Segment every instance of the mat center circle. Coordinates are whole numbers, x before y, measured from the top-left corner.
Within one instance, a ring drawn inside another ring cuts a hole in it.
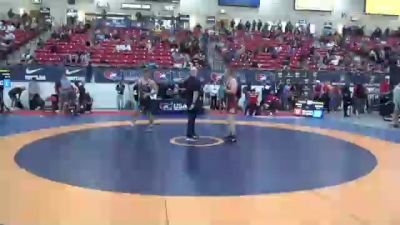
[[[220,138],[211,136],[199,136],[198,139],[194,140],[187,140],[187,138],[183,136],[177,136],[179,137],[174,137],[170,139],[170,143],[175,145],[191,147],[207,147],[216,146],[224,143],[224,140]]]
[[[45,179],[82,187],[116,192],[164,195],[189,195],[193,196],[228,195],[240,195],[278,193],[313,189],[335,185],[354,180],[366,175],[376,167],[377,161],[372,153],[354,144],[338,139],[318,134],[278,128],[245,125],[237,127],[238,142],[234,144],[222,143],[218,137],[223,137],[227,132],[225,124],[203,124],[196,126],[198,134],[206,134],[197,141],[197,146],[193,147],[193,143],[188,144],[182,134],[186,128],[185,124],[164,124],[155,127],[152,133],[145,132],[146,125],[130,126],[104,127],[96,129],[81,130],[52,136],[38,140],[23,147],[15,156],[15,161],[22,168]],[[196,147],[209,144],[213,146],[196,151]],[[170,144],[171,140],[179,144]]]

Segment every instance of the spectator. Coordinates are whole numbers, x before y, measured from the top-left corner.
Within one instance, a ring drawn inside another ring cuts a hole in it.
[[[336,85],[332,87],[331,93],[332,97],[331,98],[331,108],[333,111],[337,111],[340,105],[341,105],[340,88]]]
[[[38,24],[35,17],[34,19],[33,17],[32,22],[30,28],[32,31],[36,31],[38,28]]]
[[[87,83],[92,82],[93,74],[93,69],[92,64],[89,60],[87,67],[86,68],[86,81]]]
[[[210,84],[204,86],[203,88],[204,98],[205,96],[204,100],[205,105],[206,104],[210,104],[211,98],[211,83],[208,83]]]
[[[0,113],[3,113],[6,107],[4,103],[4,99],[3,95],[4,89],[4,85],[3,81],[4,82],[2,77],[0,77]]]
[[[252,25],[252,31],[256,31],[256,28],[257,24],[256,20],[253,20]]]
[[[60,93],[59,100],[60,105],[59,107],[62,113],[63,109],[64,111],[65,105],[68,101],[70,96],[71,96],[71,92],[74,92],[74,89],[71,82],[68,79],[66,75],[67,74],[63,74],[60,81],[60,89],[59,87]]]
[[[5,36],[4,34],[3,40],[6,42],[12,42],[14,41],[16,37],[15,36],[12,32],[7,30]]]
[[[400,83],[396,85],[393,91],[393,98],[394,106],[393,121],[393,125],[395,128],[399,128],[399,124],[400,106]]]
[[[351,92],[348,84],[347,84],[343,87],[342,92],[343,107],[344,117],[349,117],[349,105],[350,107],[352,103]]]
[[[12,33],[13,32],[17,29],[16,28],[13,24],[8,24],[6,27],[6,32]]]
[[[117,106],[118,110],[123,110],[124,108],[124,96],[125,86],[123,82],[124,81],[120,81],[117,85],[116,87],[117,95]]]
[[[384,35],[387,39],[390,35],[390,29],[388,28],[386,28],[384,34]]]
[[[354,105],[353,111],[356,115],[358,118],[361,113],[364,113],[365,107],[366,106],[367,94],[365,89],[363,85],[361,84],[357,84],[354,89],[353,99]]]
[[[249,109],[249,115],[252,116],[256,115],[258,110],[257,111],[258,105],[258,99],[259,95],[254,88],[249,93],[248,101],[248,105],[245,107]]]
[[[263,24],[261,20],[261,19],[258,20],[257,29],[258,31],[262,31],[261,30]]]
[[[43,48],[44,47],[44,43],[42,39],[40,38],[39,38],[37,43],[37,47],[39,48]]]
[[[15,87],[8,92],[10,100],[11,100],[11,108],[14,108],[21,104],[20,101],[20,100],[22,93],[27,89],[24,87]],[[21,108],[20,106],[19,108]]]
[[[330,103],[331,99],[330,94],[331,87],[330,86],[328,83],[326,83],[323,85],[321,99],[324,104],[324,109],[327,110],[328,114],[330,111]]]
[[[225,30],[225,24],[223,20],[220,21],[220,26],[221,30]]]
[[[290,85],[288,84],[284,84],[283,86],[281,97],[282,106],[283,110],[287,110],[289,106],[290,90]]]
[[[261,31],[264,33],[268,32],[269,30],[269,23],[268,22],[264,23],[264,26],[263,26]]]
[[[248,21],[246,21],[245,25],[246,31],[250,31],[251,25],[252,24]]]
[[[218,91],[218,87],[215,82],[210,85],[210,94],[211,102],[210,107],[212,110],[216,110],[217,108],[217,99]]]
[[[241,20],[240,20],[236,28],[238,30],[243,30],[244,28],[244,26]]]
[[[29,83],[28,88],[29,98],[30,102],[34,97],[35,95],[39,95],[40,97],[40,88],[38,83],[36,79],[37,78],[33,78]]]
[[[242,91],[244,95],[244,114],[247,115],[247,113],[249,110],[249,98],[251,90],[251,83],[249,82],[243,89]]]
[[[153,50],[152,49],[152,44],[150,40],[148,40],[146,44],[146,49],[149,51]]]
[[[86,90],[83,82],[77,81],[75,83],[76,88],[77,87],[79,95],[78,100],[79,107],[80,109],[84,109],[85,107],[86,94]]]
[[[380,94],[381,96],[388,93],[390,91],[390,87],[389,83],[390,79],[390,76],[385,76],[385,78],[380,84]]]
[[[5,31],[6,29],[5,21],[3,20],[1,20],[0,23],[0,31]]]
[[[313,100],[316,101],[320,99],[322,91],[322,86],[319,80],[317,80],[315,85],[314,88],[313,94],[314,92]]]
[[[233,18],[230,23],[230,27],[232,31],[235,29],[235,22]]]
[[[374,38],[381,38],[382,36],[382,31],[378,26],[378,29],[377,27],[373,33],[372,33],[371,37]]]
[[[294,28],[291,22],[290,21],[286,24],[285,29],[285,33],[292,33],[293,32],[293,28]]]
[[[220,111],[221,109],[221,111],[225,109],[226,102],[225,93],[225,86],[221,80],[220,82],[218,92],[218,98],[219,103],[218,105]]]

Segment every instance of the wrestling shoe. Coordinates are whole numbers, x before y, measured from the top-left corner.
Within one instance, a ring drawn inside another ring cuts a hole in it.
[[[237,142],[236,136],[234,135],[230,135],[226,137],[225,136],[225,141],[235,143],[233,142]]]
[[[197,138],[196,140],[195,136],[190,136],[192,137],[186,137],[186,141],[189,142],[195,142],[199,139]]]

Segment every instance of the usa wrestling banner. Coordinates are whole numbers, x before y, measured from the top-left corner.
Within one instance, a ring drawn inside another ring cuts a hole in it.
[[[60,80],[64,73],[70,80],[84,80],[86,76],[86,67],[59,66],[45,65],[17,65],[15,66],[9,67],[11,74],[11,79],[15,81],[28,81],[34,79],[38,81],[47,82],[55,82]]]
[[[381,73],[352,73],[341,71],[275,71],[253,70],[236,70],[237,79],[243,84],[250,83],[254,85],[277,84],[282,83],[311,85],[315,83],[315,80],[319,80],[322,82],[329,81],[335,84],[355,83],[366,84],[379,84],[387,74]],[[61,76],[65,73],[69,80],[83,80],[88,75],[86,67],[71,66],[41,65],[33,64],[31,65],[18,65],[7,67],[11,72],[11,79],[15,81],[28,81],[34,78],[39,81],[55,82],[60,80]],[[92,75],[97,83],[111,83],[122,80],[133,82],[137,80],[143,73],[143,69],[106,67],[92,67]],[[152,69],[151,72],[155,81],[159,83],[168,82],[179,83],[184,81],[190,74],[189,69]],[[224,75],[223,71],[213,71],[207,68],[198,70],[198,77],[203,83],[216,82],[222,81]]]

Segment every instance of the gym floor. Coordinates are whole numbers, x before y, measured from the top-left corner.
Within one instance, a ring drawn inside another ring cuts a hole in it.
[[[396,194],[400,187],[400,131],[376,124],[368,119],[351,118],[346,120],[333,116],[317,119],[287,117],[267,118],[238,117],[238,143],[225,143],[223,139],[226,133],[224,116],[203,116],[198,119],[197,132],[201,137],[197,143],[187,143],[184,138],[186,119],[182,116],[164,116],[157,119],[157,125],[151,133],[144,133],[146,122],[142,117],[134,127],[130,126],[130,115],[119,115],[96,114],[77,117],[42,115],[0,115],[0,224],[56,225],[103,224],[201,225],[288,224],[400,224],[400,195]]]

